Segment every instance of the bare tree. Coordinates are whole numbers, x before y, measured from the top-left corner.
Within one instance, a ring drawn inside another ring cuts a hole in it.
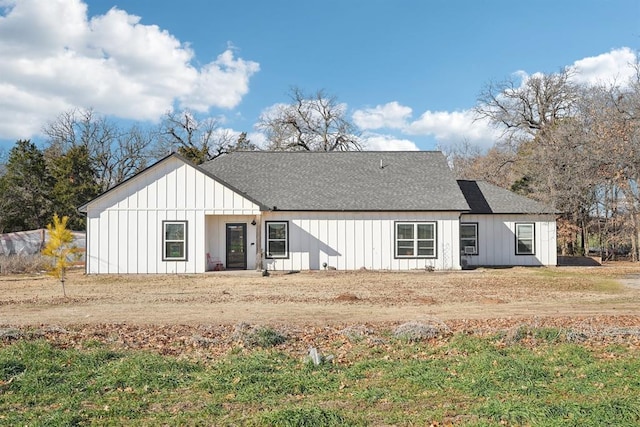
[[[512,167],[517,157],[509,145],[501,144],[496,144],[485,152],[478,147],[471,144],[467,141],[463,141],[462,143],[442,149],[446,156],[455,174],[458,179],[481,180],[486,181],[504,188],[510,188],[515,181],[512,171]]]
[[[567,68],[557,73],[547,74],[537,74],[526,78],[520,83],[512,79],[497,83],[489,83],[480,94],[475,109],[476,114],[481,118],[487,119],[495,126],[502,129],[506,138],[515,142],[530,139],[554,125],[557,121],[571,116],[575,111],[575,103],[578,98],[578,92],[575,85],[571,82],[571,73]]]
[[[97,176],[99,187],[104,191],[125,180],[144,168],[150,158],[149,149],[154,137],[148,132],[143,131],[136,125],[127,130],[120,129],[116,124],[97,114],[91,109],[84,110],[74,109],[62,113],[53,121],[48,124],[42,129],[49,139],[48,155],[53,157],[63,155],[70,149],[74,147],[83,146],[88,150],[90,160]]]
[[[582,248],[587,248],[586,228],[593,199],[593,147],[588,136],[588,118],[581,109],[586,92],[571,81],[571,73],[567,68],[557,73],[547,74],[538,74],[524,78],[520,83],[512,79],[501,83],[491,83],[481,92],[475,110],[478,117],[489,120],[492,124],[503,131],[502,146],[502,152],[513,154],[508,158],[511,180],[510,189],[528,195],[555,207],[566,221],[559,221],[559,227],[566,225],[567,229],[559,231],[568,236],[578,227],[580,232]],[[504,164],[501,158],[498,164]]]
[[[160,126],[157,145],[155,150],[157,154],[176,151],[195,163],[199,164],[213,159],[230,151],[236,141],[236,133],[220,129],[218,122],[215,118],[206,118],[199,121],[190,111],[186,110],[181,112],[167,112]]]
[[[611,200],[612,203],[623,201],[623,208],[617,212],[627,217],[625,228],[629,228],[628,240],[632,248],[632,255],[634,260],[640,260],[640,102],[640,70],[637,69],[636,77],[626,86],[614,86],[607,88],[600,88],[598,102],[593,105],[594,117],[597,113],[596,119],[591,121],[591,130],[594,136],[598,140],[597,151],[600,162],[597,170],[603,181],[612,184],[619,193],[621,200]]]
[[[274,150],[297,151],[343,151],[360,150],[361,146],[355,126],[346,116],[346,107],[338,102],[336,97],[328,95],[322,90],[318,91],[313,95],[307,95],[301,89],[293,87],[290,93],[291,103],[287,105],[280,105],[261,116],[258,126],[266,135],[269,145],[268,149]]]

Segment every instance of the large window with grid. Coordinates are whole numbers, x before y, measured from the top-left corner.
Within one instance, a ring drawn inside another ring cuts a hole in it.
[[[395,254],[396,258],[436,258],[436,222],[395,222]]]

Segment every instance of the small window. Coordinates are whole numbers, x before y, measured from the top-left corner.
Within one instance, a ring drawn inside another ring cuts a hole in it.
[[[163,221],[163,260],[168,261],[187,261],[187,221]]]
[[[516,255],[531,255],[535,254],[534,224],[516,224]]]
[[[397,222],[396,226],[395,253],[397,258],[433,258],[436,254],[436,223],[417,223]]]
[[[288,258],[288,222],[268,222],[266,224],[266,258]]]
[[[460,225],[460,238],[461,250],[464,255],[478,255],[478,224],[474,223],[466,223]]]

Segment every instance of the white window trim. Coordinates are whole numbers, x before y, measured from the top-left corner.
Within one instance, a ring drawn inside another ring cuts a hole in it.
[[[162,257],[163,261],[187,261],[187,241],[188,221],[178,221],[170,220],[168,221],[162,221]],[[176,225],[174,224],[183,225],[184,229],[184,239],[176,240],[168,240],[166,237],[166,226],[169,225]],[[181,242],[183,245],[183,257],[172,257],[168,256],[167,251],[167,246],[166,244],[172,242]]]
[[[467,240],[471,240],[468,238],[464,238],[462,237],[462,233],[461,231],[460,236],[461,252],[465,255],[478,255],[478,223],[475,222],[471,223],[461,223],[460,226],[461,230],[463,226],[473,226],[475,231],[474,236],[475,243],[474,248],[474,252],[472,253],[467,253],[466,249],[466,246],[471,246],[469,245],[465,245],[464,246],[463,241]]]
[[[535,223],[515,223],[515,255],[535,255],[536,251],[535,244]],[[522,239],[520,236],[520,227],[524,226],[531,227],[531,239]],[[531,252],[521,252],[519,249],[519,241],[527,241],[529,240],[531,241],[531,248],[532,248]]]
[[[394,223],[394,254],[396,259],[432,259],[437,258],[437,222],[433,221],[398,221]],[[398,239],[398,225],[412,225],[414,228],[413,239]],[[413,241],[413,253],[416,255],[398,255],[398,241]],[[433,239],[418,239],[418,225],[423,225],[425,224],[433,226]],[[418,255],[418,241],[433,241],[433,255]]]
[[[265,224],[266,233],[265,238],[265,247],[266,253],[265,257],[268,259],[289,259],[289,221],[266,221]],[[285,224],[285,239],[269,239],[269,226],[273,224]],[[269,250],[270,244],[268,243],[272,241],[284,241],[285,245],[285,253],[281,255],[270,255]]]

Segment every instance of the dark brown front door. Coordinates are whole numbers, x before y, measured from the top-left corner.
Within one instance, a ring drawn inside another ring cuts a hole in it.
[[[236,224],[226,224],[226,269],[231,270],[246,270],[247,266],[246,245],[246,224],[242,223],[238,223]]]

